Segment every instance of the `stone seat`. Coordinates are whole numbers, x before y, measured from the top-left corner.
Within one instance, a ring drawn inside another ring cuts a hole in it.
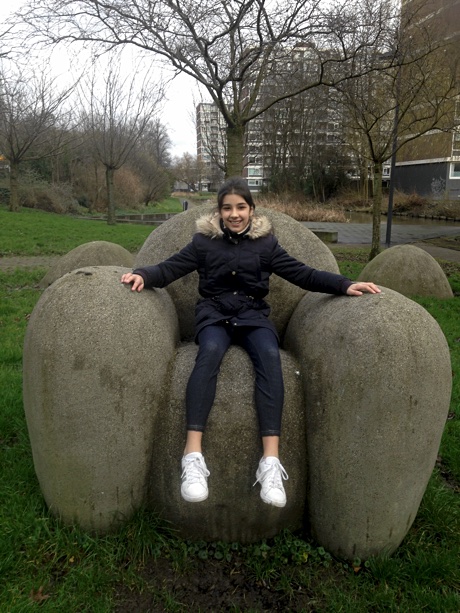
[[[41,296],[30,318],[24,346],[24,404],[37,476],[49,509],[65,521],[99,533],[115,529],[143,505],[156,510],[188,538],[249,542],[272,536],[283,528],[308,530],[317,541],[334,554],[351,559],[395,550],[412,524],[435,463],[450,400],[451,372],[448,345],[437,323],[421,306],[386,287],[382,294],[355,298],[307,293],[273,275],[269,297],[273,319],[282,339],[281,353],[286,392],[281,445],[282,461],[290,477],[286,484],[288,503],[283,510],[263,504],[253,483],[261,449],[253,403],[253,375],[250,360],[239,347],[231,347],[222,363],[216,398],[205,437],[206,459],[211,472],[209,499],[200,504],[183,503],[179,495],[180,462],[185,436],[185,388],[196,352],[193,338],[193,313],[198,291],[195,273],[164,288],[135,293],[120,283],[122,267],[102,266],[75,270],[54,282]],[[306,228],[283,214],[267,211],[282,246],[295,257],[315,267],[335,272],[339,269],[330,250]],[[176,215],[151,234],[136,258],[135,266],[155,263],[170,256],[190,240],[199,210],[195,209]]]

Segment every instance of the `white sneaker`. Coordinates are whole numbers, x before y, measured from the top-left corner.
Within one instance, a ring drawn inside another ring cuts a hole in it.
[[[265,503],[280,507],[286,506],[286,495],[282,481],[288,479],[288,475],[278,458],[270,456],[261,458],[256,474],[256,480],[255,485],[259,482],[261,486],[260,496]]]
[[[207,468],[203,455],[198,452],[192,452],[182,457],[182,475],[181,494],[183,499],[189,502],[200,502],[205,500],[208,496],[207,478],[209,477],[210,473]]]

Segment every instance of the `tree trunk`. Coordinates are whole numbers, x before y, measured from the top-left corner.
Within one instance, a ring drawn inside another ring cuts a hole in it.
[[[107,198],[107,223],[110,225],[115,225],[116,223],[115,210],[114,193],[114,169],[106,166],[106,176]]]
[[[361,165],[360,178],[360,188],[362,200],[367,203],[369,198],[369,174],[367,162],[365,164],[364,161]]]
[[[18,179],[19,171],[19,165],[15,162],[10,162],[10,182],[9,180],[10,189],[9,210],[13,212],[17,212],[20,210],[19,199],[19,177]]]
[[[89,208],[90,213],[94,213],[94,212],[99,210],[100,191],[98,165],[97,161],[94,161],[94,172],[95,186],[94,195]]]
[[[56,155],[52,156],[50,160],[51,170],[51,179],[52,183],[59,183],[60,181],[60,177],[61,173],[60,170],[61,166],[60,161],[60,155],[58,152]]]
[[[313,197],[314,200],[317,200],[317,192],[316,187],[315,174],[313,166],[313,164],[310,164],[311,185],[312,189]]]
[[[233,176],[243,176],[244,160],[244,154],[245,144],[244,142],[245,130],[244,126],[238,125],[227,127],[227,163],[226,178]]]
[[[382,162],[374,162],[373,171],[373,204],[372,227],[372,242],[371,251],[369,257],[369,261],[371,260],[380,253],[380,229],[381,219],[382,197]]]

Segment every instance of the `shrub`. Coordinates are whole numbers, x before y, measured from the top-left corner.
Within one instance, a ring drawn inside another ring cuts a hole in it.
[[[7,188],[0,188],[0,203],[3,204],[8,204],[10,199],[10,190]]]
[[[117,209],[118,208],[140,209],[143,203],[143,199],[142,184],[137,173],[128,166],[124,166],[115,171],[114,177],[114,196]]]
[[[460,219],[460,202],[454,201],[443,200],[437,204],[437,215],[441,216],[445,216],[446,218],[453,219]]]
[[[408,194],[395,190],[393,203],[393,207],[396,212],[413,212],[416,214],[420,213],[430,207],[430,201],[426,198],[414,192]]]
[[[372,207],[372,194],[370,190],[367,198],[363,195],[362,190],[359,189],[359,185],[357,182],[355,185],[341,189],[335,198],[345,210],[368,210],[371,205]]]
[[[75,214],[81,212],[81,208],[73,195],[71,185],[63,183],[47,184],[42,183],[34,186],[30,185],[23,185],[20,189],[20,195],[21,205],[27,208],[33,208],[60,214],[65,213]]]
[[[336,209],[331,206],[321,205],[313,201],[292,199],[292,196],[286,195],[282,197],[266,195],[257,197],[257,205],[266,208],[270,208],[288,215],[299,221],[342,222],[347,222],[346,216],[342,209]]]

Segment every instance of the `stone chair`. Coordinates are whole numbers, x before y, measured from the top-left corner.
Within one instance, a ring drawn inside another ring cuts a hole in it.
[[[251,361],[240,347],[231,347],[222,364],[215,401],[204,439],[204,451],[210,472],[208,500],[198,504],[185,503],[180,496],[180,463],[185,437],[185,387],[198,349],[193,341],[193,316],[197,293],[196,272],[166,288],[135,293],[119,282],[125,268],[104,266],[77,269],[57,280],[43,294],[30,319],[24,346],[24,403],[37,476],[49,509],[67,523],[100,533],[114,529],[142,506],[158,511],[186,538],[248,542],[270,537],[284,528],[305,530],[333,554],[350,559],[395,551],[412,524],[434,466],[450,402],[451,372],[448,345],[436,321],[419,305],[395,291],[383,288],[382,294],[353,297],[307,293],[273,275],[268,299],[281,340],[281,352],[286,391],[280,454],[290,479],[285,482],[288,503],[282,510],[262,503],[258,487],[252,488],[261,448],[253,399],[253,375]],[[317,268],[338,272],[338,266],[330,250],[303,225],[280,213],[266,210],[281,244],[293,256]],[[193,235],[196,218],[208,209],[199,207],[175,216],[152,233],[135,259],[135,266],[158,263],[180,249]]]

